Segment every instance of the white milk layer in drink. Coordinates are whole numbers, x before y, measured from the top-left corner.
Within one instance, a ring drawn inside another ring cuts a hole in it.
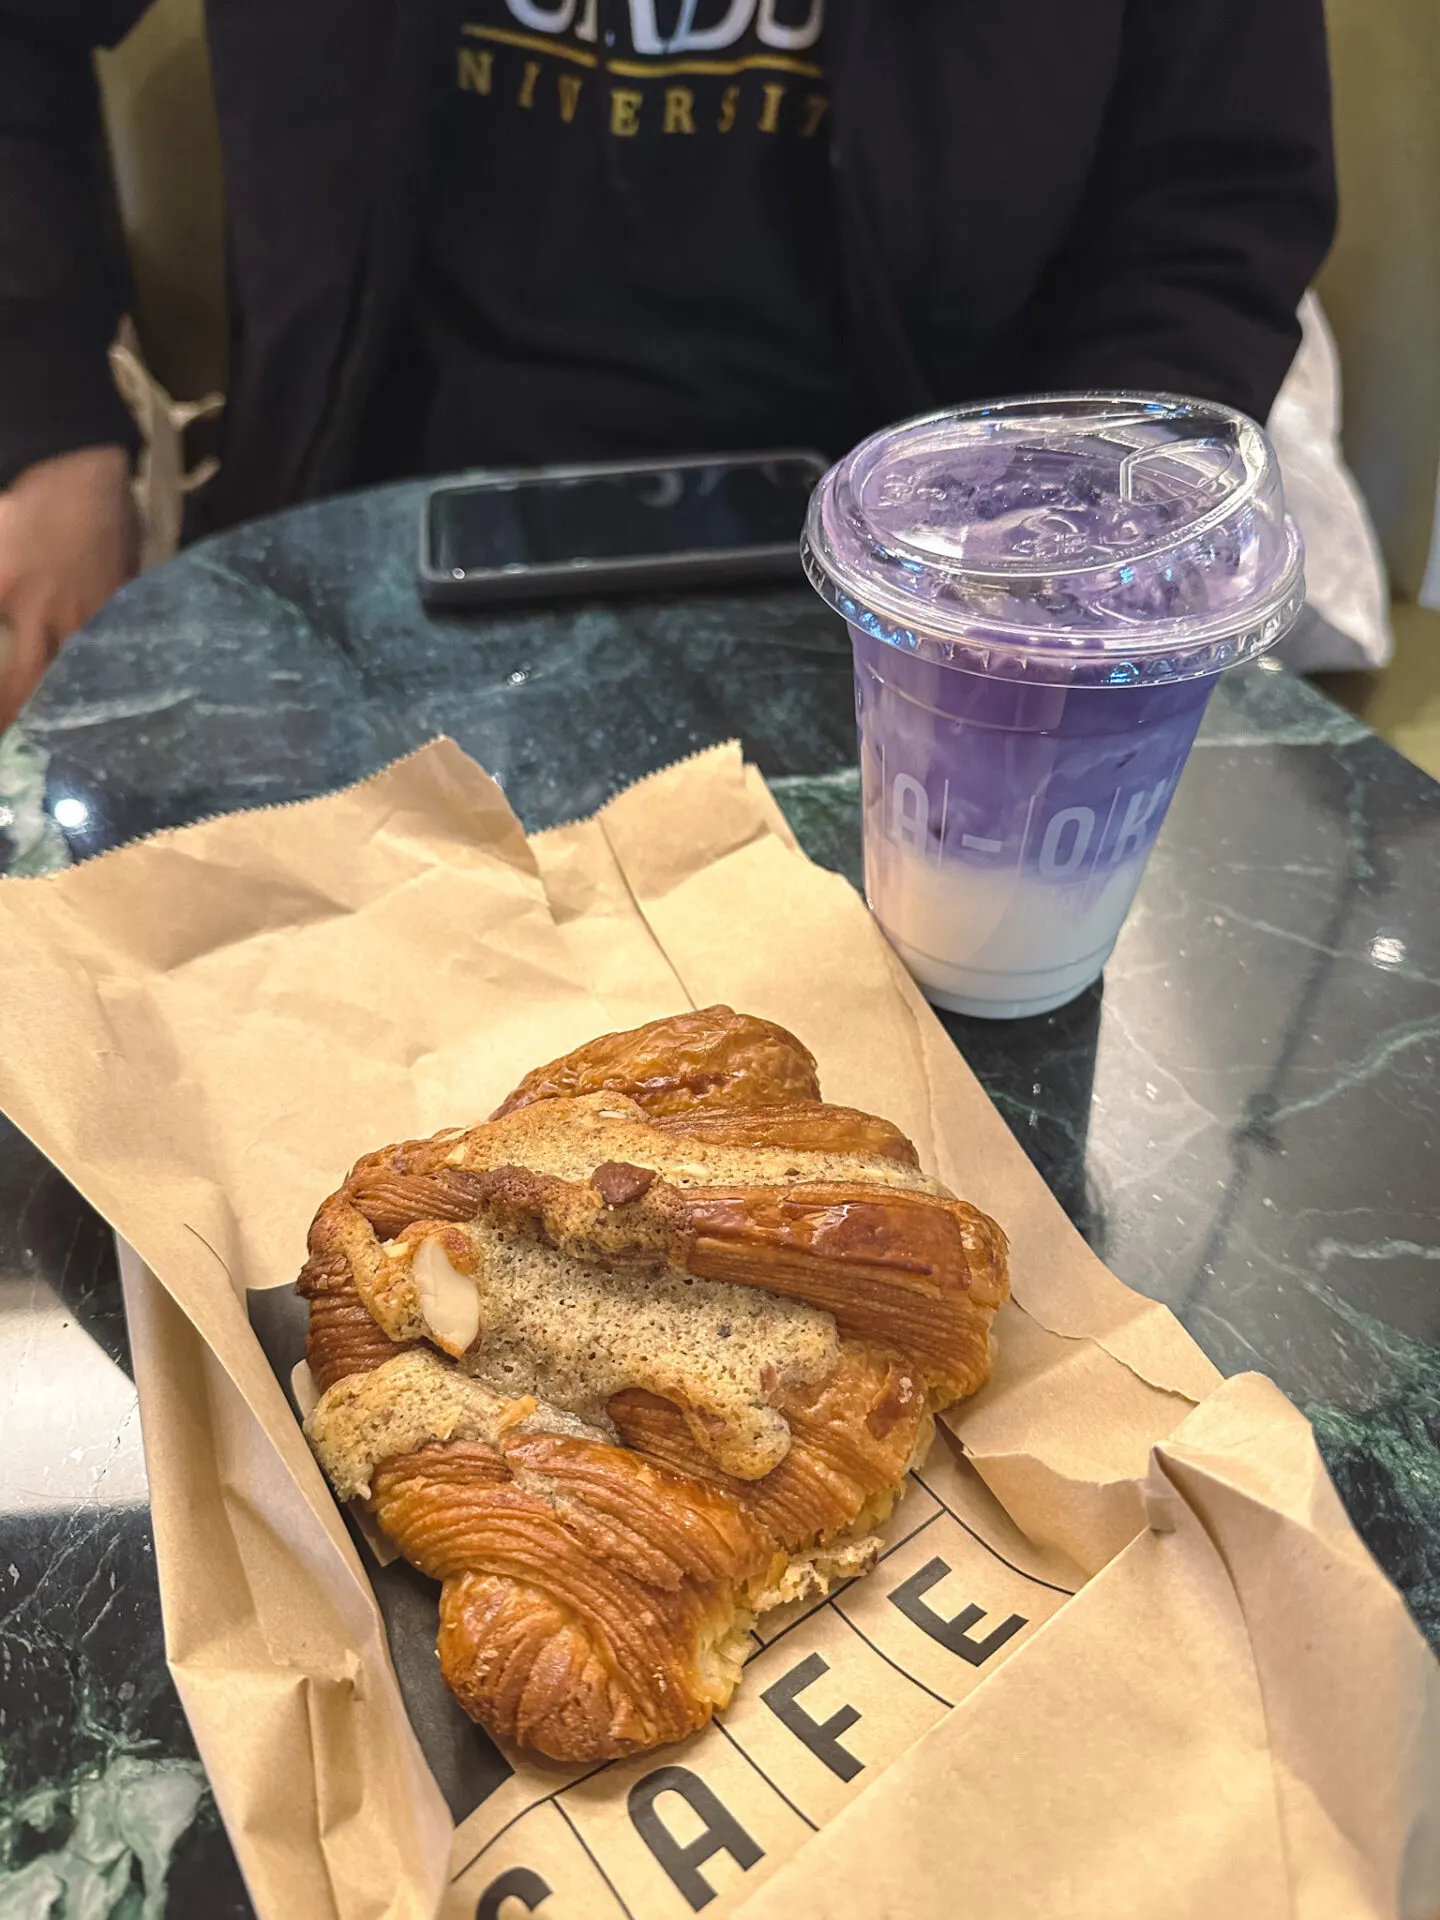
[[[1040,1012],[1065,1003],[1097,977],[1110,954],[1144,872],[1148,850],[1089,883],[1056,885],[1016,872],[1007,874],[959,864],[938,866],[902,849],[893,849],[877,860],[867,860],[867,894],[882,928],[929,999],[954,1011],[983,1011],[995,1017]]]

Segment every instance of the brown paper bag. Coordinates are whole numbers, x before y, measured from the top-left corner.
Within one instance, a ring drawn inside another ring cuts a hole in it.
[[[7,971],[0,1102],[121,1233],[171,1663],[257,1907],[263,1915],[515,1916],[869,1915],[1391,1916],[1430,1920],[1440,1911],[1440,1670],[1340,1510],[1303,1419],[1262,1379],[1221,1380],[1167,1311],[1123,1288],[1078,1239],[845,882],[805,861],[759,778],[727,747],[651,778],[585,821],[526,841],[497,788],[448,741],[341,795],[168,833],[57,876],[0,884]],[[380,1567],[339,1515],[246,1315],[246,1294],[292,1282],[313,1208],[364,1149],[484,1115],[527,1068],[599,1032],[716,999],[785,1022],[817,1052],[826,1094],[895,1119],[948,1184],[998,1217],[1011,1237],[1014,1288],[991,1384],[957,1412],[891,1520],[878,1569],[826,1601],[763,1618],[740,1695],[719,1721],[680,1746],[590,1771],[494,1754],[476,1805],[455,1784],[483,1735],[406,1713],[416,1645],[388,1647],[375,1593],[407,1570]]]

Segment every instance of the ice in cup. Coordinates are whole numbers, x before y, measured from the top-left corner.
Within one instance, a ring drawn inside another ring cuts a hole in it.
[[[872,435],[826,475],[811,502],[803,551],[810,580],[849,623],[854,651],[868,899],[879,923],[929,999],[947,1009],[1001,1019],[1045,1011],[1065,1003],[1097,979],[1116,941],[1220,671],[1269,649],[1292,625],[1304,600],[1302,541],[1285,512],[1279,466],[1261,427],[1222,406],[1166,396],[1085,394],[1018,400],[940,412]]]

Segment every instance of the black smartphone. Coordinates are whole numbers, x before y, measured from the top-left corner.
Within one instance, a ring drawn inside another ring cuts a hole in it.
[[[424,500],[418,574],[421,596],[428,602],[463,604],[542,599],[553,596],[800,577],[799,543],[809,496],[828,464],[818,453],[786,451],[751,455],[486,472],[436,484]]]

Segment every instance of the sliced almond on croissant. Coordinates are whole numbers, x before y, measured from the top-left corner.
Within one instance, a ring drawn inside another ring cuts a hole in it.
[[[460,1358],[473,1344],[480,1330],[480,1300],[475,1280],[453,1266],[438,1235],[425,1238],[413,1252],[411,1263],[419,1300],[419,1308],[428,1336],[450,1356]]]

